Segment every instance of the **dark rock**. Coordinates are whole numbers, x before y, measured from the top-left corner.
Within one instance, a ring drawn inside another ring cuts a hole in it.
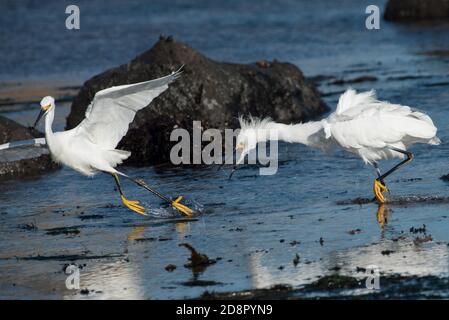
[[[297,254],[295,254],[295,256],[293,260],[293,264],[295,267],[299,264],[300,260],[300,256]]]
[[[169,264],[165,266],[165,270],[169,272],[171,272],[175,270],[177,268],[176,265],[170,264]]]
[[[431,235],[427,235],[429,236],[420,237],[416,237],[413,241],[415,245],[418,245],[426,242],[433,241],[433,239]]]
[[[77,235],[81,232],[80,231],[78,228],[74,227],[59,227],[57,228],[47,229],[46,232],[47,230],[46,234],[54,236],[59,235]]]
[[[361,233],[361,229],[357,228],[358,229],[351,230],[347,232],[348,234],[353,235]]]
[[[137,238],[133,240],[137,242],[156,241],[168,241],[172,240],[172,238],[156,237],[148,237],[144,238]]]
[[[288,123],[310,120],[329,109],[320,99],[319,94],[313,85],[307,82],[301,71],[293,64],[274,61],[269,63],[239,64],[216,62],[195,51],[187,45],[161,35],[159,41],[150,49],[126,64],[97,75],[86,82],[73,102],[71,112],[67,120],[67,129],[73,128],[81,122],[87,107],[97,91],[113,86],[144,81],[166,75],[181,65],[185,65],[182,77],[172,84],[169,89],[152,102],[151,107],[139,111],[127,134],[117,148],[132,151],[132,156],[127,160],[127,164],[141,165],[168,162],[171,148],[177,142],[170,142],[170,133],[174,127],[192,129],[192,121],[197,120],[202,122],[203,129],[214,128],[221,129],[238,127],[237,115],[269,116],[278,121]]]
[[[416,227],[411,227],[409,230],[410,233],[415,233],[413,234],[422,233],[426,234],[426,226],[424,223],[422,227],[414,228]]]
[[[330,267],[329,271],[333,271],[337,272],[341,270],[341,267],[337,266],[335,266],[331,268]]]
[[[366,280],[359,277],[344,276],[336,274],[332,274],[321,278],[318,280],[300,287],[293,287],[285,285],[276,285],[270,288],[254,289],[242,291],[224,292],[214,292],[206,291],[197,299],[213,300],[279,300],[330,299],[340,299],[344,300],[353,299],[367,299],[371,300],[376,299],[388,300],[395,299],[430,299],[445,299],[447,296],[447,289],[448,281],[447,277],[435,276],[404,276],[396,274],[392,275],[383,275],[381,281],[381,290],[366,290]],[[356,289],[365,289],[360,291]]]
[[[78,265],[74,263],[65,263],[63,266],[62,271],[67,274],[68,274],[67,269],[68,267],[73,266],[78,267]]]
[[[91,215],[87,215],[79,216],[79,217],[82,221],[87,220],[94,220],[103,219],[104,217],[103,215],[93,214]],[[82,212],[81,214],[83,214]]]
[[[186,282],[181,282],[181,285],[189,287],[197,287],[208,286],[212,286],[223,285],[223,283],[215,281],[205,280],[201,280],[193,279],[195,280],[184,281]]]
[[[394,197],[388,198],[386,202],[390,205],[401,206],[406,206],[420,204],[424,203],[429,204],[445,204],[449,203],[449,197],[442,196],[436,195],[426,195],[422,196],[412,196]],[[361,205],[371,203],[374,201],[369,198],[358,198],[352,199],[347,200],[337,201],[337,205],[350,205],[354,204]]]
[[[256,65],[261,68],[268,68],[272,65],[271,64],[269,61],[265,60],[260,60],[256,62]]]
[[[449,1],[445,0],[389,0],[385,9],[384,18],[390,21],[396,21],[411,22],[415,21],[438,20],[444,20],[449,21]]]
[[[88,295],[90,291],[88,290],[90,289],[85,288],[83,289],[81,289],[80,292],[82,295]]]
[[[56,163],[52,162],[48,149],[45,147],[27,146],[9,149],[0,150],[0,180],[12,178],[38,175],[44,172],[54,170],[59,167]],[[32,139],[39,136],[43,135],[36,131],[31,131],[27,128],[7,118],[0,116],[0,144],[16,141]]]
[[[347,289],[353,289],[361,287],[361,281],[355,278],[336,274],[328,275],[321,278],[316,281],[305,286],[305,290],[313,290],[322,291],[322,290],[326,291],[330,290]]]
[[[89,260],[93,260],[106,259],[117,258],[123,256],[120,254],[116,254],[94,255],[88,255],[85,251],[81,254],[68,254],[44,256],[39,255],[33,256],[26,256],[22,257],[18,256],[13,257],[18,260],[33,261],[68,261]]]
[[[27,223],[19,225],[18,227],[21,229],[29,231],[34,231],[38,230],[38,227],[34,224],[36,223],[30,222],[32,223]]]
[[[36,131],[32,132],[27,128],[12,120],[4,117],[0,115],[0,144],[8,143],[8,142],[21,140],[25,140],[34,138],[34,134],[37,133]]]

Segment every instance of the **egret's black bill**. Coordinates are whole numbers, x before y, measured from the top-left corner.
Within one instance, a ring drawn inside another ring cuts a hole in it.
[[[228,179],[229,181],[231,179],[234,173],[237,169],[237,165],[234,165],[232,170],[231,171],[230,175]]]
[[[45,113],[45,110],[41,109],[39,114],[32,128],[33,129],[35,129],[38,124],[42,118]]]
[[[225,158],[224,162],[219,166],[217,171],[220,171],[223,167],[226,163],[227,165],[227,161],[232,158],[233,159],[234,159],[236,154],[236,150],[234,150],[232,155],[228,156],[230,157]]]

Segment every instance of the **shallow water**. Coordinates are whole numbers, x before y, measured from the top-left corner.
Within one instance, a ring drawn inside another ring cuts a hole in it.
[[[436,276],[435,285],[447,280],[449,269],[448,244],[449,206],[447,201],[414,203],[387,206],[388,221],[384,226],[377,221],[382,214],[376,204],[340,204],[359,197],[370,197],[374,171],[352,156],[341,152],[329,155],[298,145],[281,144],[278,174],[271,176],[259,176],[257,167],[244,166],[228,181],[229,169],[217,172],[217,167],[177,168],[163,167],[121,168],[130,175],[142,178],[168,195],[183,195],[203,207],[203,213],[192,221],[182,219],[145,191],[125,181],[125,192],[131,199],[140,199],[153,214],[147,219],[131,213],[121,206],[111,177],[99,175],[92,179],[82,177],[68,169],[25,180],[1,182],[0,189],[0,298],[7,298],[190,298],[199,296],[205,291],[234,291],[268,287],[280,283],[301,286],[331,273],[363,277],[357,269],[377,264],[384,277],[394,274],[415,277]],[[161,32],[172,34],[215,59],[243,62],[275,58],[296,63],[309,77],[323,75],[337,79],[352,79],[366,75],[378,77],[378,81],[351,84],[359,90],[376,88],[381,99],[418,107],[433,117],[443,144],[437,147],[419,145],[412,148],[416,158],[412,163],[387,180],[393,198],[449,196],[448,184],[438,177],[448,173],[449,105],[449,58],[422,54],[434,50],[448,50],[449,26],[412,26],[391,24],[381,21],[381,31],[367,31],[364,27],[364,4],[359,1],[344,1],[335,8],[326,1],[283,1],[279,4],[266,1],[255,7],[248,2],[207,3],[210,9],[204,10],[205,2],[174,2],[168,11],[161,1],[143,5],[139,1],[117,2],[106,8],[100,5],[81,4],[82,24],[80,33],[47,32],[47,41],[58,41],[58,47],[39,56],[35,50],[43,47],[41,34],[18,33],[14,42],[1,25],[10,21],[12,30],[30,30],[29,22],[14,19],[23,9],[12,9],[12,3],[1,2],[12,13],[0,22],[0,40],[7,39],[7,47],[0,47],[2,78],[38,77],[45,71],[51,77],[85,77],[125,61],[149,47]],[[178,244],[188,242],[217,262],[198,274],[183,266],[191,254]],[[72,262],[81,265],[81,287],[91,290],[88,295],[66,289],[63,265]],[[347,85],[331,85],[325,76],[318,86],[327,102],[333,109],[339,94]],[[31,122],[35,112],[26,108],[22,111],[2,113],[24,123]],[[44,15],[50,4],[46,4],[28,15],[34,22]],[[433,241],[421,242],[425,234],[409,232],[424,225]],[[32,59],[19,60],[9,52],[31,51]],[[178,266],[172,273],[163,269],[168,263]],[[63,128],[65,116],[60,116],[56,127]],[[296,253],[300,256],[299,265],[292,265]],[[367,293],[366,288],[350,293],[356,295]],[[385,162],[381,168],[388,169],[395,162]],[[38,25],[53,31],[55,22],[45,26]],[[68,110],[66,104],[59,113],[65,115]],[[444,290],[439,295],[446,298],[448,293]],[[72,48],[69,41],[78,41]]]

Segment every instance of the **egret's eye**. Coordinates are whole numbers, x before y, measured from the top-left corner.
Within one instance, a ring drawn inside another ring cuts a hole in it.
[[[49,105],[41,106],[41,108],[42,110],[47,111],[51,106],[51,104],[47,104]]]

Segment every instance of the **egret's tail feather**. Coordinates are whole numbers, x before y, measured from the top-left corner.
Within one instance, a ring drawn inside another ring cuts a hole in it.
[[[112,150],[115,152],[124,160],[128,158],[131,154],[132,153],[128,151],[115,149],[116,150]]]
[[[127,159],[131,154],[131,152],[122,150],[114,149],[115,150],[111,150],[107,151],[107,157],[109,164],[113,167],[114,167],[119,164],[123,163],[123,161]]]

